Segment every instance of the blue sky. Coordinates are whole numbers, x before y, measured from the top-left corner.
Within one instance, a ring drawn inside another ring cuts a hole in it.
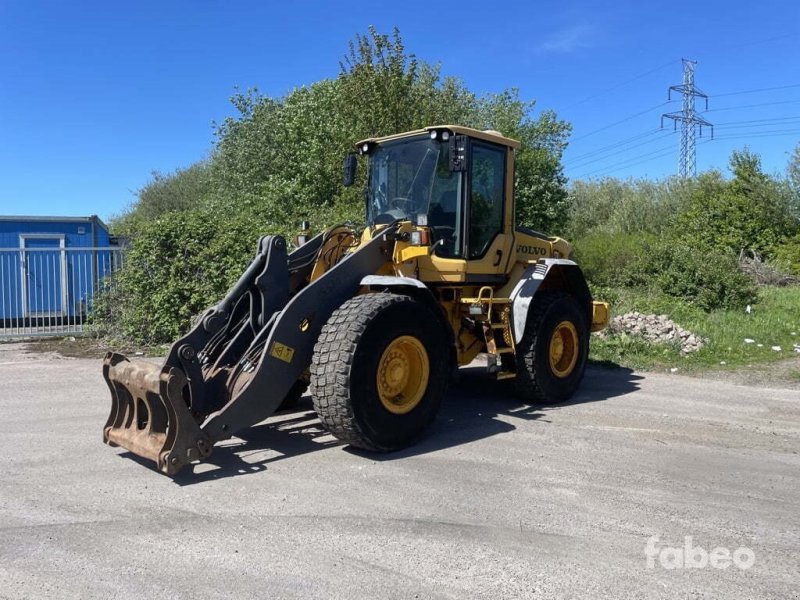
[[[279,96],[300,85],[336,75],[349,39],[372,24],[385,33],[398,25],[408,50],[428,62],[441,63],[443,74],[459,76],[479,94],[517,86],[525,99],[536,99],[538,108],[551,108],[574,125],[573,141],[564,158],[567,176],[664,176],[677,171],[677,134],[658,130],[660,113],[679,109],[679,103],[665,104],[668,86],[681,83],[681,57],[697,59],[697,85],[711,97],[705,118],[717,125],[713,143],[704,136],[697,148],[698,168],[724,167],[732,149],[746,145],[760,153],[767,171],[782,171],[800,136],[800,4],[795,0],[766,1],[584,2],[453,2],[351,3],[184,0],[109,2],[2,0],[0,7],[0,214],[98,214],[104,218],[123,211],[153,170],[168,172],[205,157],[213,146],[212,122],[233,114],[228,100],[235,88],[258,87],[263,93]]]

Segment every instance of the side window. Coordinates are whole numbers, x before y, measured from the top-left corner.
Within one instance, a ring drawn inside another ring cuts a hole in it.
[[[431,189],[428,223],[431,227],[432,240],[439,243],[436,250],[438,256],[450,258],[457,258],[462,256],[462,239],[460,223],[463,217],[462,202],[460,202],[463,179],[460,172],[450,171],[449,162],[449,149],[447,144],[442,144]]]
[[[469,220],[468,255],[469,259],[482,257],[496,235],[502,231],[506,149],[473,141],[471,154],[470,209]]]

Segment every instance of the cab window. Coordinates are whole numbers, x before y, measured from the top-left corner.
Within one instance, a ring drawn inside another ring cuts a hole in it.
[[[479,258],[483,256],[497,234],[503,231],[503,214],[505,171],[506,149],[473,140],[471,156],[471,166],[468,250],[469,259]]]
[[[431,228],[432,241],[437,242],[436,254],[443,257],[457,258],[462,256],[462,240],[460,224],[463,216],[461,197],[462,183],[462,178],[460,173],[449,171],[449,149],[444,144],[436,169],[436,176],[433,180],[431,190],[431,201],[428,216],[428,223]]]

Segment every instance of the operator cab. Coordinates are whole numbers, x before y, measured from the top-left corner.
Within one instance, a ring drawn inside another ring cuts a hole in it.
[[[513,150],[519,144],[494,132],[486,132],[451,126],[441,126],[386,138],[370,139],[359,143],[359,153],[368,156],[369,161],[365,191],[367,224],[371,229],[400,220],[406,220],[429,229],[435,255],[444,258],[471,260],[484,258],[497,236],[507,232],[513,235],[513,210],[507,186],[511,184],[513,171]],[[354,178],[354,156],[350,163],[350,183]],[[349,180],[346,167],[345,183]]]

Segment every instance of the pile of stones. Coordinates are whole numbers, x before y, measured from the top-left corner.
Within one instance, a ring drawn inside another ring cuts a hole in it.
[[[709,341],[679,326],[665,315],[644,314],[634,311],[613,318],[607,329],[599,333],[603,337],[610,335],[623,333],[631,335],[639,336],[652,343],[679,344],[681,354],[688,354],[698,351]]]

